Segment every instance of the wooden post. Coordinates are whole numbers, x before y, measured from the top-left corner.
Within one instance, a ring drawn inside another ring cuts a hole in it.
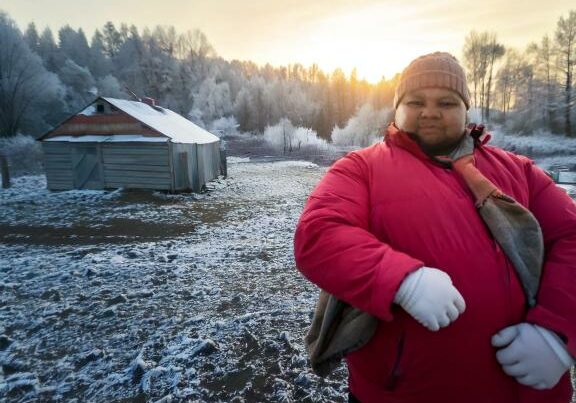
[[[225,177],[227,177],[227,166],[226,151],[224,150],[220,150],[220,174]]]
[[[0,154],[0,169],[2,177],[2,188],[6,189],[10,187],[10,177],[9,172],[8,161],[6,156],[2,154]]]

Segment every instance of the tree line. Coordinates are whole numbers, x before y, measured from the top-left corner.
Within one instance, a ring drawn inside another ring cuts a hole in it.
[[[567,16],[560,17],[553,35],[546,35],[538,42],[531,43],[522,51],[507,47],[499,42],[495,33],[473,31],[466,37],[463,52],[463,56],[474,104],[480,110],[483,121],[494,121],[498,123],[507,123],[510,129],[519,132],[529,132],[539,128],[571,137],[576,137],[575,111],[576,95],[574,90],[575,82],[574,72],[576,65],[576,11],[570,11]]]
[[[107,23],[88,38],[82,29],[63,26],[55,34],[47,27],[40,32],[32,21],[22,32],[8,15],[0,11],[0,136],[12,136],[20,132],[37,135],[55,125],[90,102],[97,95],[124,98],[148,96],[206,128],[216,130],[234,127],[241,131],[259,133],[285,118],[298,127],[312,128],[321,138],[329,140],[333,131],[345,127],[348,121],[368,104],[375,112],[391,108],[398,75],[374,84],[358,79],[355,69],[348,76],[340,69],[325,73],[317,65],[259,66],[250,61],[226,60],[220,57],[201,30],[192,30],[181,33],[170,27],[159,26],[140,30],[133,25]],[[483,120],[509,124],[514,130],[523,131],[544,128],[571,136],[576,135],[574,112],[574,65],[576,61],[576,11],[571,11],[567,17],[560,18],[553,38],[544,37],[540,43],[529,45],[523,52],[507,48],[498,42],[495,33],[471,32],[466,39],[462,58],[467,71],[474,104],[482,113]]]

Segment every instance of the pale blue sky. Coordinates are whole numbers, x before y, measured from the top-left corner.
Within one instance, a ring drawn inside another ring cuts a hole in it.
[[[356,66],[360,76],[375,81],[382,75],[390,77],[418,55],[437,50],[449,51],[459,57],[466,34],[472,29],[494,31],[505,45],[522,48],[532,41],[539,41],[545,33],[553,34],[558,18],[576,7],[574,0],[530,0],[518,1],[488,0],[285,0],[281,1],[267,0],[154,0],[0,0],[0,9],[6,12],[24,29],[29,22],[34,21],[40,30],[49,25],[55,31],[65,23],[77,28],[81,27],[90,35],[107,21],[124,22],[138,26],[173,25],[180,31],[197,28],[204,32],[219,54],[226,59],[251,60],[259,64],[269,62],[276,65],[300,62],[306,65],[316,62],[327,71],[341,66],[346,72]]]

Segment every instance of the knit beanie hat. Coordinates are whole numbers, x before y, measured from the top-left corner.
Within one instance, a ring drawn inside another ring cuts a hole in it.
[[[455,57],[448,53],[444,52],[436,52],[421,56],[413,60],[403,71],[395,92],[394,107],[396,109],[400,101],[406,93],[417,89],[435,87],[446,88],[454,91],[460,95],[466,105],[466,109],[470,109],[470,96],[466,81],[466,76],[464,71]]]

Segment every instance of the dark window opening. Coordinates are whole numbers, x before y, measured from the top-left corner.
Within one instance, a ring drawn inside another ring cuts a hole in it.
[[[98,113],[104,113],[104,105],[102,104],[98,104],[96,107],[97,114]]]

